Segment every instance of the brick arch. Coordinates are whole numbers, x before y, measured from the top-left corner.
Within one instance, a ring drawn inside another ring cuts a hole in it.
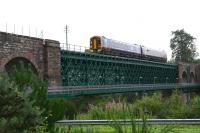
[[[16,58],[23,58],[29,61],[35,68],[38,74],[40,74],[40,70],[39,70],[38,66],[35,61],[32,54],[30,53],[26,53],[24,54],[15,54],[11,55],[2,61],[3,63],[0,65],[2,66],[4,71],[5,71],[5,68],[6,64],[7,64],[11,61]]]
[[[15,65],[18,69],[19,68],[23,67],[20,65],[24,65],[22,66],[26,69],[31,69],[34,74],[39,75],[38,71],[37,70],[33,64],[34,63],[31,63],[28,59],[21,57],[17,57],[12,59],[3,67],[5,67],[5,71],[9,74],[7,75],[11,75],[16,72],[15,71],[13,68]],[[22,62],[23,64],[21,64]]]
[[[61,85],[62,81],[61,79],[60,66],[61,65],[60,60],[60,43],[57,41],[53,40],[43,39],[25,36],[13,34],[2,32],[0,32],[0,61],[0,72],[5,71],[5,65],[10,61],[15,58],[19,57],[20,58],[24,58],[31,62],[38,73],[38,76],[42,79],[44,79],[44,75],[46,75],[50,78],[47,79],[49,83],[49,85]],[[17,64],[21,61],[15,61],[13,62],[18,62]]]

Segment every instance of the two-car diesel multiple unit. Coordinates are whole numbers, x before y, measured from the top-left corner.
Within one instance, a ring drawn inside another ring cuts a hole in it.
[[[135,44],[131,44],[109,39],[103,36],[95,36],[90,39],[90,51],[96,53],[106,54],[110,55],[126,57],[133,58],[142,59],[152,61],[161,62],[165,63],[167,60],[167,55],[165,51],[161,51],[152,49],[139,45]]]

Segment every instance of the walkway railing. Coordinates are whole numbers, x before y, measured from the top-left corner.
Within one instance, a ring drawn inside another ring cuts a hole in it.
[[[90,49],[89,48],[89,47],[79,45],[75,45],[71,44],[66,45],[66,43],[61,43],[60,45],[61,49],[69,51],[80,52],[84,52]]]
[[[141,92],[152,91],[163,90],[182,89],[185,91],[190,91],[193,89],[198,89],[200,88],[200,84],[188,83],[170,83],[166,84],[129,84],[115,85],[111,85],[93,86],[57,86],[49,87],[48,90],[48,94],[49,98],[54,98],[61,97],[66,98],[84,95],[106,94],[115,93],[134,92]]]
[[[145,122],[146,124],[155,125],[172,125],[176,124],[183,125],[200,125],[200,119],[148,119],[144,121],[145,120],[140,119],[136,119],[132,120],[128,119],[129,120],[61,120],[56,122],[56,124],[73,125],[110,125],[114,124],[129,125],[133,124],[133,123],[138,125],[139,124],[143,124]]]

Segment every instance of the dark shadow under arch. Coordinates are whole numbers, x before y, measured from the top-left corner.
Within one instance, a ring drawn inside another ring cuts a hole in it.
[[[183,83],[187,83],[187,73],[184,71],[182,75],[182,81]]]
[[[17,57],[12,59],[5,65],[5,69],[8,74],[8,75],[12,75],[16,69],[21,69],[23,65],[24,70],[25,69],[31,69],[34,74],[38,75],[38,71],[37,70],[33,64],[32,62],[25,58],[21,57]]]

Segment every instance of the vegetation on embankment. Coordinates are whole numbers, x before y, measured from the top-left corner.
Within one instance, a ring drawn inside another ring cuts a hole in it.
[[[88,112],[84,114],[80,114],[79,113],[78,118],[83,119],[114,119],[112,118],[119,119],[130,119],[130,118],[132,114],[136,115],[141,118],[141,113],[144,112],[148,114],[153,118],[163,118],[161,119],[170,118],[178,118],[182,119],[189,118],[200,118],[200,97],[196,96],[192,97],[190,101],[186,103],[183,99],[181,92],[175,91],[174,91],[172,95],[168,97],[163,98],[161,94],[162,93],[154,93],[154,94],[150,96],[146,96],[135,100],[131,102],[126,102],[128,101],[119,98],[118,100],[113,100],[104,104],[95,105],[93,104],[89,104]]]
[[[160,126],[156,125],[154,125],[150,127],[150,128],[146,133],[199,133],[200,131],[200,127],[196,125],[176,125],[168,126],[164,125]],[[88,125],[90,126],[72,126],[71,128],[71,132],[69,133],[119,133],[120,131],[113,127],[109,125],[107,126],[94,126]],[[139,130],[133,132],[131,126],[122,126],[123,129],[121,133],[145,133]],[[68,133],[67,130],[68,130],[68,126],[61,125],[57,125],[56,127],[56,131],[60,133]]]
[[[150,118],[200,118],[200,96],[194,96],[190,102],[186,103],[182,101],[181,93],[176,91],[169,97],[163,98],[161,93],[155,93],[152,95],[143,97],[130,94],[98,95],[100,96],[88,96],[76,98],[70,100],[60,99],[47,99],[47,83],[41,80],[28,69],[23,68],[23,65],[22,68],[18,70],[10,77],[5,74],[0,74],[0,133],[10,133],[27,132],[25,133],[37,132],[41,133],[48,132],[52,133],[55,132],[61,132],[61,126],[57,126],[60,128],[55,128],[55,121],[63,119],[128,119],[143,118],[147,116]],[[116,123],[115,126],[109,126],[116,131],[123,131],[124,133],[124,128]],[[67,128],[69,133],[80,130],[78,129]],[[136,133],[144,133],[138,129]],[[145,131],[148,129],[146,126]],[[89,130],[94,130],[92,129],[86,129]]]

